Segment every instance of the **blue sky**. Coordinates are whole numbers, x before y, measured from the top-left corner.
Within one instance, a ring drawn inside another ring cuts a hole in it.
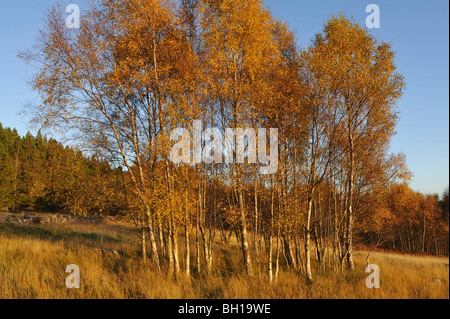
[[[396,64],[399,72],[404,75],[407,83],[405,94],[398,104],[400,119],[397,129],[398,134],[392,138],[391,151],[406,153],[408,166],[415,174],[411,187],[416,190],[426,193],[441,193],[449,183],[449,0],[424,1],[420,0],[400,0],[390,1],[372,0],[368,1],[354,0],[321,0],[313,1],[279,0],[265,0],[266,4],[275,16],[279,17],[297,31],[297,39],[301,47],[307,46],[316,33],[321,31],[323,23],[331,15],[341,11],[363,25],[369,13],[366,13],[366,5],[377,4],[380,9],[380,29],[370,29],[379,41],[391,42],[396,53]]]
[[[356,0],[324,0],[310,1],[288,0],[264,0],[274,15],[281,18],[297,31],[297,38],[301,47],[307,46],[315,34],[321,31],[323,23],[331,14],[342,12],[364,25],[367,15],[366,6],[373,3],[379,5],[381,16],[381,28],[370,30],[381,41],[391,42],[396,53],[396,62],[399,72],[405,76],[407,84],[406,92],[398,105],[401,118],[397,127],[398,134],[392,139],[392,152],[405,152],[409,168],[416,174],[411,184],[413,189],[426,193],[441,193],[449,183],[449,15],[449,0],[397,0],[393,1],[375,0],[368,1]],[[34,71],[17,58],[17,50],[30,48],[33,44],[43,20],[45,10],[53,0],[17,0],[15,1],[2,1],[0,11],[0,122],[5,126],[17,128],[19,134],[25,134],[28,129],[28,118],[19,114],[27,102],[39,102],[39,97],[25,84]],[[66,2],[77,4],[83,9],[83,0],[72,0]]]

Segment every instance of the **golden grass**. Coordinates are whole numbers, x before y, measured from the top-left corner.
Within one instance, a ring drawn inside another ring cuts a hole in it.
[[[37,225],[31,226],[0,224],[0,298],[145,298],[156,299],[237,298],[285,299],[322,298],[387,298],[392,299],[449,298],[449,285],[448,258],[410,256],[376,252],[371,254],[370,263],[379,265],[381,274],[381,289],[368,289],[365,285],[365,259],[368,252],[360,251],[355,253],[356,271],[337,274],[330,270],[318,270],[314,263],[314,282],[308,285],[302,275],[292,270],[281,269],[276,283],[269,285],[265,269],[264,259],[262,256],[255,278],[251,279],[246,276],[243,270],[240,250],[235,244],[230,246],[220,246],[215,250],[214,271],[209,277],[197,276],[188,281],[182,276],[177,279],[157,273],[150,263],[144,264],[139,255],[139,244],[138,239],[131,229],[123,225],[108,225],[72,224],[63,226],[59,225]],[[65,288],[66,268],[68,264],[78,264],[81,272],[81,289],[69,289]],[[121,257],[98,252],[98,248],[118,250]]]

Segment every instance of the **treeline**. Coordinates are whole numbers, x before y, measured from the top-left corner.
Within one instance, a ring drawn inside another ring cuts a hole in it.
[[[406,252],[427,254],[444,255],[448,256],[449,250],[449,189],[447,188],[440,197],[438,194],[428,195],[413,191],[406,184],[395,184],[387,191],[386,196],[383,201],[378,203],[367,212],[370,214],[361,224],[359,228],[360,238],[359,242],[367,242],[377,247]]]
[[[88,158],[82,155],[82,152],[71,147],[65,147],[54,139],[48,139],[39,132],[36,137],[28,133],[22,138],[15,129],[4,128],[0,122],[0,208],[12,210],[44,211],[49,212],[61,212],[84,215],[106,213],[118,213],[123,209],[121,196],[124,192],[117,192],[117,187],[123,187],[121,171],[113,170],[107,162],[92,157]]]
[[[243,263],[248,276],[254,276],[255,270],[266,272],[271,282],[276,278],[281,263],[302,272],[309,281],[313,279],[312,260],[314,254],[322,268],[330,261],[336,271],[354,268],[353,253],[355,242],[376,246],[392,244],[397,249],[448,254],[448,222],[439,223],[437,204],[427,200],[418,200],[419,206],[406,210],[396,201],[395,190],[411,178],[403,154],[389,154],[389,146],[398,119],[396,105],[404,90],[404,79],[396,70],[393,52],[389,43],[379,42],[363,27],[341,15],[330,17],[310,45],[302,49],[296,43],[295,34],[288,25],[273,17],[260,0],[186,0],[176,1],[155,0],[95,1],[83,16],[80,29],[67,29],[64,10],[56,5],[51,9],[34,51],[23,51],[20,56],[38,68],[31,83],[44,99],[35,110],[34,123],[71,134],[82,146],[107,158],[111,165],[124,167],[123,186],[128,215],[140,224],[144,260],[150,254],[156,269],[190,275],[192,266],[198,272],[212,272],[216,246],[235,234],[242,249]],[[225,152],[217,141],[227,128],[250,128],[278,128],[278,139],[268,138],[258,141],[258,160],[265,163],[264,148],[276,151],[279,159],[276,174],[259,174],[258,165],[251,163],[252,154],[248,136],[244,146],[233,137],[229,140],[234,151]],[[202,128],[218,128],[204,133],[201,140],[187,136],[187,143],[201,145],[202,151],[189,149],[183,164],[171,162],[175,129],[195,130],[195,121],[200,121]],[[233,156],[233,165],[222,164],[226,155]],[[243,164],[236,158],[244,155],[250,159]]]
[[[441,255],[448,256],[449,248],[449,224],[448,187],[441,196],[437,194],[427,195],[411,190],[406,184],[394,184],[387,190],[383,201],[376,203],[367,211],[367,215],[363,218],[357,227],[359,235],[358,242],[370,244],[368,246],[413,253]]]

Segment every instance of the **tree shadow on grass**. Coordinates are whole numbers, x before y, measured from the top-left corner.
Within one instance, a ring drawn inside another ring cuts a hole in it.
[[[0,235],[11,235],[26,238],[45,240],[56,242],[66,242],[85,245],[95,247],[101,244],[117,244],[122,242],[122,239],[102,234],[95,233],[79,232],[67,229],[56,229],[35,225],[21,225],[10,223],[0,223]]]

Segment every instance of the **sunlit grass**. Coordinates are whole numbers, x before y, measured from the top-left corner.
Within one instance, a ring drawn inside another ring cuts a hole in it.
[[[122,225],[98,225],[86,224],[54,225],[17,225],[0,223],[0,298],[209,298],[292,298],[296,299],[311,298],[449,298],[449,286],[448,259],[444,258],[410,256],[376,252],[371,254],[370,263],[379,265],[381,276],[381,289],[367,289],[364,282],[368,274],[365,271],[367,251],[359,251],[355,253],[356,271],[336,274],[332,269],[321,270],[314,264],[314,282],[308,285],[300,272],[285,269],[281,259],[281,267],[277,282],[270,285],[266,274],[265,256],[261,254],[255,277],[251,279],[246,276],[242,266],[242,254],[237,244],[218,246],[215,252],[213,273],[209,276],[195,274],[195,250],[193,258],[193,278],[188,280],[181,275],[176,279],[169,275],[156,272],[151,262],[143,263],[139,252],[139,241],[132,229]],[[65,288],[66,268],[68,264],[78,264],[81,272],[81,289],[69,289]],[[120,257],[107,253],[101,253],[98,249],[111,249],[119,251]]]

